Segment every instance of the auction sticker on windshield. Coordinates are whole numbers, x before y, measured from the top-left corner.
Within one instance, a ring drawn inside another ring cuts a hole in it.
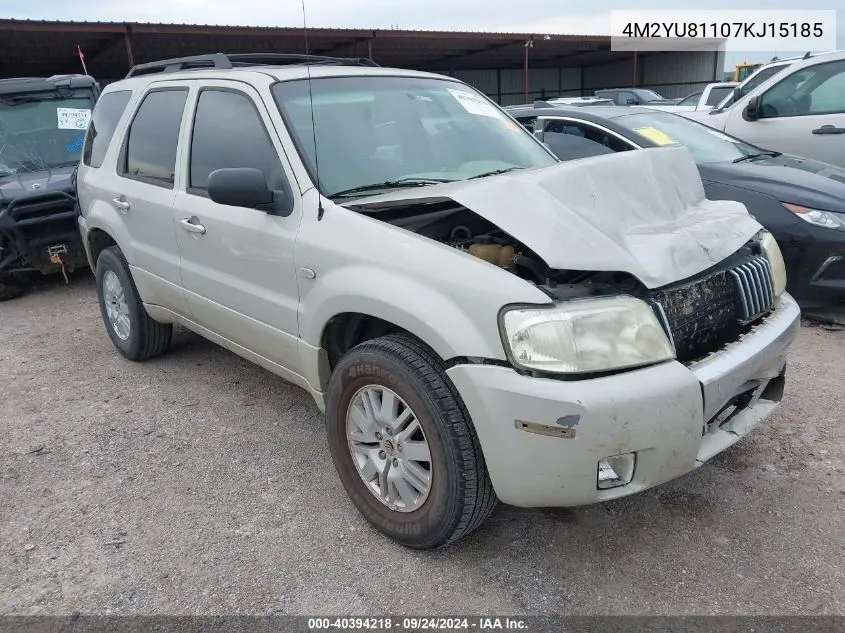
[[[87,130],[91,115],[91,109],[63,108],[57,108],[58,129]]]
[[[668,145],[679,145],[678,141],[677,141],[669,135],[654,127],[649,126],[645,127],[634,128],[633,131],[661,146]]]
[[[447,89],[461,105],[464,109],[473,114],[484,116],[500,118],[502,114],[488,102],[481,97],[468,92],[451,89]]]

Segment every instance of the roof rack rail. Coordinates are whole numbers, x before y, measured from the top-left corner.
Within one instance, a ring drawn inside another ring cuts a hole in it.
[[[215,53],[162,60],[133,66],[126,76],[127,78],[156,73],[166,73],[184,70],[215,69],[229,70],[238,67],[309,64],[379,67],[377,63],[365,58],[343,58],[304,54],[258,53],[249,53],[233,54]]]

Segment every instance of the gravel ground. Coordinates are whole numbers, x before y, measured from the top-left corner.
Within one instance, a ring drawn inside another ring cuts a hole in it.
[[[0,304],[0,609],[5,614],[119,613],[124,614],[338,613],[357,614],[845,614],[845,434],[843,430],[845,331],[804,326],[791,356],[786,398],[777,415],[740,443],[688,476],[625,500],[572,510],[530,511],[500,506],[482,530],[442,552],[424,553],[402,549],[370,528],[352,507],[338,481],[327,450],[322,418],[306,393],[189,332],[178,331],[171,354],[143,364],[131,364],[117,355],[103,329],[90,276],[79,274],[69,285],[49,284],[17,300]]]

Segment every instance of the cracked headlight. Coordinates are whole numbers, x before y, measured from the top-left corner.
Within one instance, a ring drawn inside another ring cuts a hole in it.
[[[845,230],[845,215],[831,212],[808,208],[798,205],[787,203],[781,203],[785,208],[803,220],[811,224],[822,227],[838,230]]]
[[[781,251],[773,235],[766,231],[762,237],[761,245],[764,256],[766,257],[772,270],[774,297],[780,297],[783,293],[786,287],[787,279],[785,265]]]
[[[675,358],[675,351],[655,314],[645,302],[630,296],[578,299],[559,303],[551,307],[509,307],[501,314],[501,328],[506,351],[512,363],[522,369],[555,373],[593,373],[647,365]]]

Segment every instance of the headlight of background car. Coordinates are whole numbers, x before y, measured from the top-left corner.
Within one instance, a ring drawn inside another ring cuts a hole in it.
[[[774,292],[775,297],[780,297],[785,290],[787,279],[785,265],[781,251],[773,235],[766,231],[763,235],[761,245],[763,253],[772,269]]]
[[[800,218],[809,223],[826,228],[845,230],[845,215],[831,212],[813,209],[789,203],[782,203],[785,208]]]
[[[555,373],[577,373],[596,372],[647,365],[675,358],[675,352],[656,316],[645,302],[629,296],[580,299],[560,303],[551,308],[533,308],[515,307],[502,312],[501,325],[506,350],[512,362],[520,368]]]

